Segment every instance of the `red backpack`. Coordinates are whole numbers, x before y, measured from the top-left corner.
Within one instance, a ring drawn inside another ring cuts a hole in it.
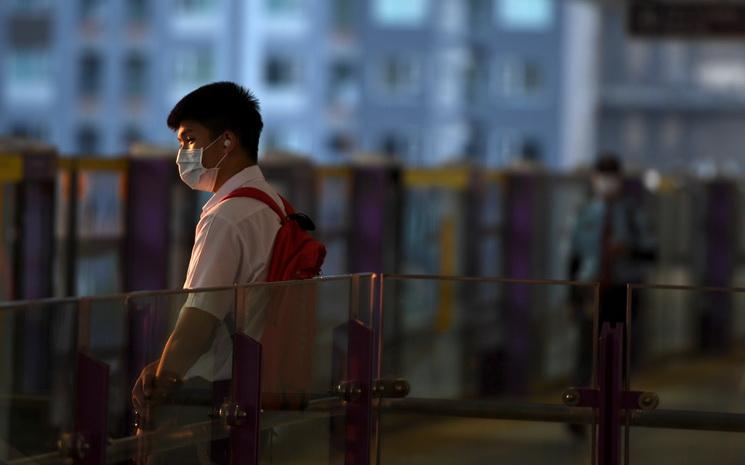
[[[286,286],[268,287],[268,302],[265,308],[265,326],[260,340],[262,347],[262,378],[261,383],[262,407],[269,409],[302,409],[309,401],[312,378],[312,364],[315,333],[316,283],[310,282]],[[269,195],[260,189],[247,187],[235,190],[221,200],[239,197],[252,198],[266,204],[279,216],[281,225],[274,242],[266,282],[310,279],[319,276],[326,253],[325,246],[307,232],[315,229],[312,221],[304,214],[295,212],[292,206],[282,197],[284,212]]]

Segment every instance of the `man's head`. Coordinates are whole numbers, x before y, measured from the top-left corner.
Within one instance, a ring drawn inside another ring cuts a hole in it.
[[[622,164],[618,156],[611,152],[601,153],[594,166],[592,177],[592,183],[595,194],[604,199],[610,199],[618,196],[621,192],[623,180]]]
[[[246,89],[232,82],[216,82],[198,88],[181,99],[170,112],[167,121],[168,127],[176,132],[182,148],[195,148],[206,147],[212,142],[217,140],[216,144],[204,150],[203,165],[208,168],[213,166],[226,154],[244,156],[251,165],[256,164],[258,156],[258,146],[263,124],[257,99]]]

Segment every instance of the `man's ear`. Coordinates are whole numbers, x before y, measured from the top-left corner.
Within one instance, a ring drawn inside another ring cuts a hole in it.
[[[226,131],[224,135],[224,140],[223,145],[224,153],[230,153],[235,150],[238,144],[238,140],[236,134],[231,131]]]

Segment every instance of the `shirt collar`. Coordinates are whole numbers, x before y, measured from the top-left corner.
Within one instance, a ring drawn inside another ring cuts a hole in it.
[[[205,204],[202,209],[203,213],[214,207],[226,196],[234,190],[245,185],[252,184],[265,181],[264,175],[258,165],[255,165],[245,168],[228,179],[212,196]]]

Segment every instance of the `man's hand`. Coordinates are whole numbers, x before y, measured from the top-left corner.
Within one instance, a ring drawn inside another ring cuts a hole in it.
[[[151,388],[154,383],[155,375],[160,360],[156,360],[143,368],[132,390],[132,404],[136,412],[141,414],[145,411],[146,401],[151,395]]]
[[[147,412],[148,408],[163,402],[182,382],[180,378],[172,373],[162,370],[158,374],[157,371],[160,360],[157,360],[144,367],[133,388],[132,393],[132,403],[135,409],[141,416]]]

